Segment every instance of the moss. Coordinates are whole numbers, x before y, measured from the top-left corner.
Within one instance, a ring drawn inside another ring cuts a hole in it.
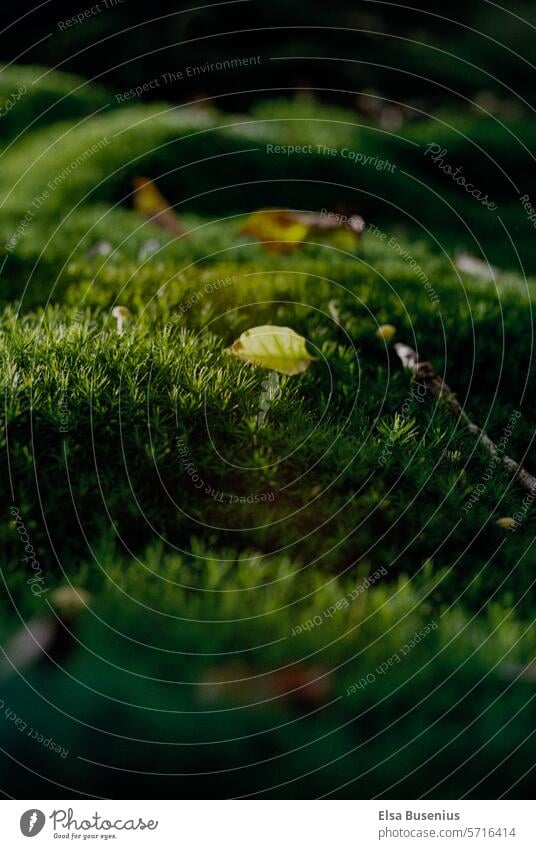
[[[64,120],[83,120],[90,115],[113,105],[107,92],[100,87],[89,83],[81,77],[57,72],[45,67],[13,65],[0,69],[0,142],[4,145],[37,128]]]
[[[163,111],[162,105],[121,108],[78,122],[76,116],[102,95],[88,88],[65,98],[64,122],[48,125],[45,118],[4,156],[0,234],[8,243],[36,198],[50,191],[13,244],[3,247],[0,353],[3,407],[0,443],[10,472],[0,483],[3,511],[0,532],[9,597],[1,600],[0,635],[5,642],[20,626],[12,604],[26,617],[51,615],[45,599],[68,580],[90,592],[91,608],[71,621],[74,636],[25,673],[39,695],[30,699],[18,677],[8,679],[1,698],[70,749],[113,768],[82,761],[74,792],[112,794],[118,765],[132,797],[199,795],[198,775],[203,774],[203,796],[260,793],[318,796],[326,792],[405,797],[422,794],[422,781],[438,799],[473,793],[476,785],[492,798],[506,790],[532,764],[529,684],[517,674],[531,659],[534,518],[529,510],[514,534],[496,525],[496,518],[521,512],[525,493],[499,466],[488,474],[489,456],[441,401],[419,396],[392,349],[376,337],[377,324],[394,324],[398,339],[418,347],[457,394],[471,417],[499,442],[513,410],[520,410],[507,452],[536,469],[531,314],[534,280],[518,272],[486,211],[448,187],[445,195],[504,263],[494,282],[457,272],[451,255],[465,229],[419,183],[445,188],[422,151],[435,137],[467,171],[476,166],[475,143],[508,161],[509,132],[470,116],[434,136],[423,121],[410,122],[396,140],[343,111],[277,101],[255,109],[253,120],[190,109]],[[296,209],[336,208],[340,201],[365,210],[368,226],[359,244],[335,233],[312,237],[289,254],[271,253],[242,232],[246,213],[260,206],[259,198]],[[260,428],[257,421],[266,373],[230,358],[225,349],[248,327],[268,323],[292,326],[314,346],[319,358],[303,376],[284,378]],[[294,695],[265,699],[266,691],[205,687],[231,661],[266,684],[273,669],[330,665],[334,670],[326,703],[312,705]],[[155,177],[189,233],[177,239],[131,210],[132,176]],[[14,500],[46,576],[46,597],[33,596],[9,509]],[[35,748],[19,756],[37,772],[72,786],[72,763]],[[397,162],[395,172],[352,165],[347,158],[316,152],[316,143]],[[265,145],[314,143],[312,155],[267,155]],[[133,314],[119,336],[111,310],[120,303]],[[519,208],[504,200],[502,221],[526,225]],[[436,625],[414,652],[401,651],[432,620]],[[16,794],[28,778],[10,764],[10,792]],[[154,775],[154,746],[130,739],[158,742],[158,772],[175,774],[172,783]],[[365,583],[367,589],[329,616],[324,613]],[[1,724],[0,742],[9,752],[14,730]],[[45,76],[58,95],[74,82]],[[514,128],[528,144],[534,129],[528,121]],[[50,792],[51,781],[33,777],[33,792]],[[422,235],[412,214],[418,212],[430,227]],[[40,88],[27,101],[38,115]],[[524,234],[530,268],[535,248]],[[515,764],[507,755],[519,744]]]

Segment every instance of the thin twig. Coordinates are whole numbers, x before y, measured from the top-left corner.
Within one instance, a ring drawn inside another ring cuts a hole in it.
[[[484,431],[470,420],[450,388],[436,372],[428,361],[420,360],[417,353],[410,347],[401,343],[395,343],[395,349],[404,367],[410,370],[415,378],[423,382],[434,396],[444,398],[448,407],[455,417],[462,420],[466,425],[469,431],[478,437],[486,450],[491,456],[497,457],[506,469],[508,469],[531,494],[536,495],[536,478],[520,465],[508,456],[500,453],[495,444]]]

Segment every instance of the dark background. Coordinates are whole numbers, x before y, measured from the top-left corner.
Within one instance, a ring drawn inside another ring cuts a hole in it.
[[[280,0],[204,4],[196,0],[178,5],[170,0],[161,0],[156,4],[111,0],[100,0],[101,12],[62,31],[58,24],[95,5],[96,0],[77,3],[60,0],[25,5],[11,1],[2,4],[3,32],[0,54],[1,60],[52,66],[96,79],[117,92],[142,84],[164,72],[241,56],[262,55],[262,64],[248,72],[247,80],[253,90],[315,88],[323,99],[345,103],[355,95],[343,92],[375,91],[395,100],[432,106],[462,102],[459,98],[508,97],[532,99],[531,65],[521,57],[532,56],[536,10],[533,2],[509,3],[507,11],[486,0],[449,5],[413,1],[411,6],[378,0],[311,2]],[[186,78],[155,92],[153,98],[182,101],[200,96],[244,91],[244,69],[205,73],[200,80]],[[261,94],[234,94],[218,104],[222,108],[244,108]],[[306,58],[271,63],[270,57],[339,57],[336,62]]]

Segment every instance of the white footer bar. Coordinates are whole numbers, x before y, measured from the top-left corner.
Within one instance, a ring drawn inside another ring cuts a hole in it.
[[[255,801],[90,801],[5,801],[0,803],[1,846],[9,847],[22,845],[38,847],[61,846],[66,844],[159,847],[171,846],[192,849],[297,849],[361,849],[373,846],[406,847],[475,847],[514,847],[521,849],[536,848],[536,832],[532,817],[532,803],[527,801],[388,801],[305,801],[277,800]]]

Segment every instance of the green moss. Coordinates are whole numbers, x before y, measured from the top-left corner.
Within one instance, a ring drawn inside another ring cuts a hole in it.
[[[105,108],[112,106],[111,99],[105,90],[77,76],[58,72],[42,67],[17,65],[0,68],[0,143],[4,145],[39,127],[67,119],[80,121]]]
[[[120,108],[77,122],[90,100],[68,94],[61,123],[39,125],[4,155],[0,186],[5,193],[0,219],[3,247],[0,355],[3,407],[0,443],[9,473],[1,480],[3,572],[10,594],[1,600],[0,635],[5,642],[21,625],[12,605],[25,617],[47,614],[53,589],[70,581],[91,593],[91,608],[68,623],[76,637],[53,647],[50,660],[24,671],[39,695],[31,699],[16,675],[6,681],[1,698],[70,749],[65,761],[18,738],[19,758],[39,773],[72,787],[72,757],[92,755],[77,771],[76,792],[114,793],[117,773],[97,762],[119,766],[130,795],[200,795],[189,773],[203,773],[203,796],[254,794],[277,784],[271,795],[357,794],[413,797],[425,784],[438,799],[478,791],[497,797],[532,765],[530,693],[518,673],[531,658],[534,517],[530,509],[514,533],[496,526],[496,518],[521,512],[525,493],[499,466],[488,475],[489,456],[441,400],[419,396],[392,349],[376,337],[377,324],[395,324],[398,336],[432,361],[473,418],[499,442],[513,410],[521,411],[506,451],[535,470],[531,308],[534,279],[524,280],[487,211],[445,186],[422,152],[430,142],[441,143],[467,171],[476,168],[475,143],[509,164],[511,137],[494,123],[469,116],[434,135],[423,120],[405,125],[398,140],[340,110],[278,101],[256,108],[252,118],[161,106]],[[335,209],[340,201],[362,209],[369,225],[359,244],[336,233],[312,237],[289,254],[270,253],[242,230],[247,212],[272,204],[312,210]],[[282,379],[261,428],[257,423],[266,372],[232,359],[225,349],[248,327],[269,323],[290,326],[307,338],[318,358],[304,375]],[[309,705],[297,696],[265,698],[266,691],[206,687],[231,661],[255,679],[294,665],[333,670],[327,703]],[[468,231],[419,181],[440,190],[504,264],[494,282],[457,272],[451,256]],[[132,211],[132,177],[154,177],[189,233],[177,239]],[[33,596],[9,508],[15,502],[45,574],[46,594]],[[397,164],[394,172],[357,166],[341,156],[317,152],[316,144],[350,148]],[[497,187],[503,222],[517,224],[533,270],[535,253],[522,212]],[[290,157],[266,153],[266,144],[311,144],[315,151]],[[377,672],[432,620],[436,625],[419,646]],[[132,739],[158,742],[158,772],[177,774],[171,783],[153,776],[155,745],[132,746]],[[323,613],[371,579],[372,585],[332,616]],[[132,312],[120,336],[111,311],[118,303]],[[16,794],[27,778],[10,764],[10,792]],[[49,75],[47,86],[71,92],[74,82]],[[14,729],[1,724],[0,744],[11,752]],[[528,121],[512,127],[529,145],[534,127]],[[33,204],[36,211],[13,244],[6,246]],[[33,776],[33,793],[50,792],[51,782]],[[41,89],[27,103],[37,117]],[[515,764],[507,756],[519,744]]]

